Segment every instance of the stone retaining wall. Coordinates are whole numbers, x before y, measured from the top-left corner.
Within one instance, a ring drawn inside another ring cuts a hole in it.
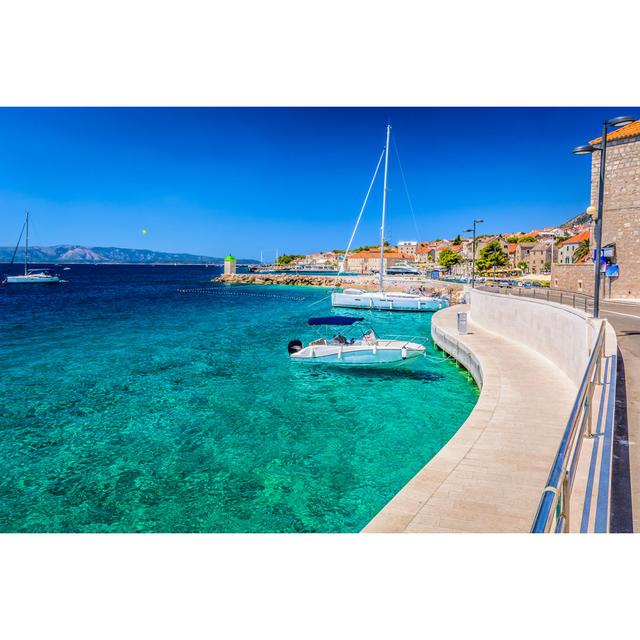
[[[471,293],[470,317],[474,322],[486,330],[517,342],[522,343],[546,357],[567,375],[575,384],[579,384],[582,379],[592,346],[596,336],[599,323],[583,312],[564,305],[528,298],[514,297],[473,289]],[[526,369],[526,362],[522,362],[522,367]]]
[[[469,347],[461,343],[452,335],[444,331],[434,322],[431,329],[431,336],[435,344],[444,351],[451,356],[467,370],[473,378],[478,387],[482,388],[483,380],[482,368],[478,360]]]

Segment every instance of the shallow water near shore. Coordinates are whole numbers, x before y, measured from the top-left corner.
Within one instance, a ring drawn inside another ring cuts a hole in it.
[[[213,285],[208,281],[221,272],[215,267],[83,266],[62,273],[69,283],[53,287],[9,286],[0,288],[0,359],[3,365],[0,398],[0,532],[358,532],[451,437],[471,412],[479,393],[465,371],[441,355],[428,341],[428,356],[409,369],[368,371],[314,368],[289,362],[286,346],[293,337],[308,340],[317,335],[305,322],[310,316],[332,314],[324,288]],[[378,334],[430,335],[430,314],[376,313],[365,317]]]

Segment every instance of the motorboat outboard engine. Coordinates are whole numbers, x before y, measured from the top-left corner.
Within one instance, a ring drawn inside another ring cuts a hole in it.
[[[301,351],[303,349],[303,345],[301,341],[296,339],[297,340],[293,340],[288,343],[288,352],[290,355],[297,352]]]

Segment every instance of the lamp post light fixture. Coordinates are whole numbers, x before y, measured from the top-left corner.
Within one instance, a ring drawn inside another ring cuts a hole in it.
[[[472,274],[471,276],[472,288],[475,288],[475,264],[476,242],[476,225],[485,221],[481,219],[473,219],[473,228],[464,230],[465,233],[469,232],[473,232],[472,253]]]
[[[594,318],[599,318],[600,288],[600,270],[602,235],[603,204],[606,161],[607,138],[609,127],[619,127],[633,122],[637,119],[629,116],[620,116],[603,122],[602,135],[600,144],[596,145],[588,144],[575,147],[572,152],[575,155],[593,154],[596,150],[600,152],[600,166],[597,211],[593,215],[593,207],[589,207],[587,211],[591,214],[595,221],[595,226],[594,231],[596,243],[595,259],[594,292],[594,309],[593,314]]]

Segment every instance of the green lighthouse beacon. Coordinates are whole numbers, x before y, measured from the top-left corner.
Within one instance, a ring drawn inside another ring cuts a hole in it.
[[[232,275],[236,273],[236,259],[230,254],[225,257],[224,262],[224,275]]]

